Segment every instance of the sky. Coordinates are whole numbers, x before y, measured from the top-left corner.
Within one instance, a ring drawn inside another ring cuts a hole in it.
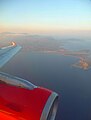
[[[0,0],[0,32],[26,32],[36,34],[69,34],[74,33],[78,34],[83,33],[90,35],[91,31],[91,0]]]

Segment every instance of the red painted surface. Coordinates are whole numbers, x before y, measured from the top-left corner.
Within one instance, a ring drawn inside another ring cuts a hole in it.
[[[21,88],[13,86],[12,86],[5,84],[0,84],[0,120],[40,120],[41,115],[44,107],[46,103],[48,98],[52,92],[46,89],[42,88],[36,88],[32,90],[24,89],[26,88]],[[9,119],[6,118],[9,117]]]

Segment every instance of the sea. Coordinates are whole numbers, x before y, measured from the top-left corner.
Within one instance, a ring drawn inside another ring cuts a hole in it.
[[[43,37],[37,36],[26,36],[20,37],[23,35],[16,37],[12,35],[10,37],[9,35],[7,39],[5,36],[4,40],[2,40],[1,44],[4,43],[3,45],[7,43],[9,43],[9,39],[11,42],[12,39],[22,46],[23,44],[23,46],[22,50],[9,61],[1,70],[1,71],[20,77],[25,79],[29,81],[38,86],[41,86],[50,89],[54,91],[59,94],[58,105],[58,109],[56,117],[56,120],[91,120],[91,70],[90,68],[86,70],[79,68],[73,66],[73,64],[79,61],[78,57],[62,55],[62,54],[54,52],[45,52],[51,49],[50,48],[55,51],[56,50],[62,48],[73,51],[77,50],[78,51],[80,50],[91,49],[91,43],[90,39],[85,39],[71,38],[67,39],[61,38],[54,38],[42,36]],[[43,41],[47,40],[48,39],[47,43]],[[32,42],[32,47],[31,44],[31,40]],[[51,42],[49,42],[50,40],[51,38]],[[53,39],[53,44],[52,42]],[[46,45],[47,47],[44,46]]]

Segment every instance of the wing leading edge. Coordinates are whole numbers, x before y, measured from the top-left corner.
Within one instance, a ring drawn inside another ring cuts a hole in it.
[[[12,58],[21,48],[21,46],[17,45],[13,42],[12,43],[10,46],[4,47],[0,49],[0,68]]]

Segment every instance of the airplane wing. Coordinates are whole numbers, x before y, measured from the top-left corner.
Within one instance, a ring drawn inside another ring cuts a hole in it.
[[[34,85],[30,82],[21,78],[19,78],[15,76],[10,75],[2,72],[0,72],[0,120],[55,120],[56,112],[57,112],[58,100],[58,95],[50,90],[40,87]]]
[[[12,58],[21,48],[21,46],[17,45],[13,42],[12,43],[10,46],[4,47],[0,49],[0,68]]]
[[[50,90],[40,87],[34,85],[30,82],[24,79],[1,72],[0,73],[0,120],[55,120],[56,112],[57,112],[58,100],[58,94]],[[13,42],[12,41],[12,45],[0,49],[0,67],[1,67],[10,60],[10,58],[14,56],[21,48],[21,47],[17,45]]]

